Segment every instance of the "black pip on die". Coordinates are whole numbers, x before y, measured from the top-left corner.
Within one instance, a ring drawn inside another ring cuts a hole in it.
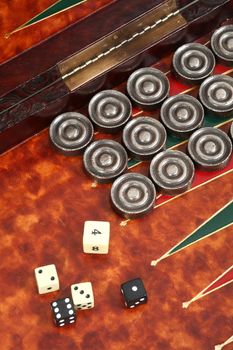
[[[86,221],[84,225],[83,240],[83,249],[84,253],[95,254],[107,254],[109,250],[110,228],[110,224],[109,222],[99,221]]]
[[[91,282],[87,282],[83,283],[73,284],[71,287],[71,293],[73,301],[74,307],[77,311],[77,309],[81,310],[90,309],[94,307],[94,296]]]
[[[141,304],[143,304],[147,302],[147,295],[143,282],[140,278],[137,278],[126,282],[121,285],[121,291],[124,297],[125,301],[125,305],[129,308],[133,308]]]
[[[53,316],[54,322],[56,326],[61,327],[65,325],[74,323],[75,322],[77,317],[76,316],[73,304],[70,298],[68,297],[67,297],[63,299],[59,299],[51,303],[51,307]]]
[[[43,266],[42,266],[35,269],[34,271],[39,294],[43,294],[56,291],[59,290],[59,280],[56,268],[54,264]]]

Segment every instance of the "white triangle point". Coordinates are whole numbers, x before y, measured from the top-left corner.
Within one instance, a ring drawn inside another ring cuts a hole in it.
[[[182,304],[182,308],[187,309],[189,307],[190,303],[191,302],[183,302]]]

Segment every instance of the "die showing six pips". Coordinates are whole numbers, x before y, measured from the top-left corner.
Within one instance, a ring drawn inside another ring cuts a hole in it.
[[[198,43],[186,44],[177,49],[173,57],[173,70],[176,76],[187,83],[202,84],[199,91],[200,102],[189,95],[179,95],[168,98],[170,87],[169,81],[164,73],[154,68],[142,68],[135,71],[129,78],[127,84],[127,92],[133,103],[146,109],[156,109],[162,102],[161,117],[162,124],[149,116],[135,119],[130,122],[132,107],[130,100],[123,94],[114,90],[108,90],[100,92],[93,97],[89,105],[89,113],[91,121],[86,117],[80,114],[72,112],[62,114],[53,121],[50,128],[50,138],[55,148],[66,155],[78,155],[86,149],[84,156],[84,166],[87,173],[99,182],[109,182],[115,180],[111,190],[111,201],[116,212],[125,217],[132,219],[143,215],[153,209],[157,189],[172,196],[186,191],[191,186],[194,174],[194,167],[190,158],[182,152],[176,151],[166,151],[166,131],[176,136],[186,138],[190,136],[188,147],[188,153],[197,167],[201,167],[205,170],[215,170],[226,166],[232,153],[232,144],[230,138],[221,130],[210,128],[203,128],[204,110],[227,116],[233,111],[233,79],[228,76],[217,75],[211,76],[215,66],[215,59],[231,66],[233,62],[231,45],[233,34],[233,25],[228,25],[215,31],[211,39],[211,50],[205,46]],[[72,298],[59,299],[51,303],[55,324],[60,327],[76,322],[75,310],[94,308],[94,297],[91,282],[72,284],[71,289]],[[102,227],[95,222],[94,226],[89,225],[92,229],[84,234],[83,247],[84,252],[90,254],[107,254],[109,249],[109,229],[102,221]],[[137,278],[121,284],[121,290],[127,308],[132,308],[147,302],[147,294],[141,278]],[[35,274],[39,295],[59,290],[59,281],[55,265],[49,265],[35,268]],[[153,181],[140,174],[123,174],[127,169],[128,160],[126,150],[132,158],[139,160],[153,159],[150,165],[150,176]],[[124,128],[123,135],[123,142],[126,151],[118,142],[107,140],[96,141],[92,143],[93,129],[92,122],[98,130],[110,133],[114,133]],[[127,186],[127,192],[120,195],[117,186]],[[228,135],[233,139],[233,123]],[[141,197],[147,193],[146,201],[142,202]],[[206,4],[210,0],[203,0]],[[184,179],[181,184],[180,178]]]

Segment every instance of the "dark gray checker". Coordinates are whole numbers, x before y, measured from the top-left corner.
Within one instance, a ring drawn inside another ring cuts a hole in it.
[[[151,180],[145,176],[141,174],[135,173],[129,173],[123,175],[116,180],[113,184],[111,190],[111,200],[113,207],[117,213],[124,217],[128,219],[132,219],[137,218],[143,216],[148,213],[153,209],[156,197],[156,191],[154,186]]]
[[[128,94],[133,102],[138,106],[145,109],[152,109],[156,107],[163,102],[166,97],[167,97],[169,93],[170,87],[169,81],[165,74],[159,70],[154,68],[141,68],[132,73],[129,78],[127,82],[127,90]]]
[[[197,99],[190,95],[182,94],[178,94],[180,95],[173,96],[167,99],[163,104],[161,108],[160,114],[161,120],[167,129],[172,134],[176,136],[184,139],[189,137],[194,131],[202,126],[204,121],[204,109],[200,102]]]
[[[71,324],[76,322],[77,317],[75,311],[71,298],[67,297],[63,299],[59,299],[51,303],[52,317],[53,315],[54,322],[57,327],[62,327],[65,325]]]
[[[143,304],[147,303],[148,297],[147,298],[147,293],[142,280],[141,278],[137,278],[126,282],[121,285],[121,292],[123,295],[125,302],[126,307],[129,308],[134,308],[142,304]]]
[[[176,76],[186,83],[192,83],[196,84],[201,82],[210,75],[211,75],[214,69],[215,65],[215,58],[212,51],[205,46],[198,43],[190,43],[184,45],[177,49],[173,57],[173,66]]]
[[[91,141],[93,136],[94,130],[92,124],[88,118],[81,114],[74,112],[67,112],[56,117],[53,121],[50,126],[49,133],[51,141],[54,147],[59,151],[66,155],[72,155],[70,156],[79,155],[86,148]]]
[[[211,41],[211,46],[213,51],[217,57],[218,61],[226,65],[233,66],[233,24],[229,25],[223,26],[216,30],[212,36]]]
[[[186,191],[191,187],[194,176],[195,171],[193,163],[191,159],[187,155],[180,151],[171,150],[167,150],[156,155],[153,159],[150,165],[150,175],[152,179],[156,186],[162,193],[170,195],[177,195]]]
[[[108,133],[114,133],[120,131],[124,126],[130,118],[132,113],[132,106],[130,101],[127,96],[120,92],[115,90],[105,90],[96,94],[91,100],[88,107],[89,115],[92,121],[98,130]]]
[[[130,156],[135,159],[140,160],[148,160],[153,158],[153,156],[162,150],[164,150],[166,146],[167,134],[165,129],[163,125],[158,121],[150,117],[138,117],[130,121],[125,127],[123,131],[123,142]]]
[[[123,146],[117,142],[112,140],[100,140],[96,141],[89,145],[84,154],[83,160],[85,169],[88,174],[95,180],[101,183],[106,183],[111,182],[127,170],[128,164],[128,157],[126,152]]]
[[[188,151],[195,164],[200,168],[204,170],[211,171],[221,169],[225,167],[229,161],[232,153],[232,145],[231,141],[229,137],[226,133],[221,130],[214,128],[210,127],[206,127],[198,130],[190,137],[188,144]]]
[[[207,110],[207,111],[214,112],[221,116],[230,116],[233,111],[233,78],[229,76],[225,75],[215,75],[208,78],[201,84],[199,92],[199,97],[202,103]]]

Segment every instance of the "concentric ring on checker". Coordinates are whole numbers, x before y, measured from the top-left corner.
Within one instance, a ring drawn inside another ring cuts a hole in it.
[[[184,81],[188,83],[198,83],[202,81],[210,75],[211,75],[215,67],[215,58],[211,50],[205,46],[198,43],[189,43],[182,46],[175,51],[173,58],[173,67],[176,75]]]
[[[211,39],[211,46],[213,51],[219,60],[223,63],[232,66],[233,64],[233,25],[227,25],[221,27],[214,32]]]
[[[92,178],[101,183],[106,183],[111,182],[127,170],[128,166],[128,157],[126,152],[122,145],[115,141],[111,140],[99,140],[90,144],[84,153],[83,161],[85,170]]]
[[[49,129],[49,133],[51,141],[55,148],[64,154],[69,155],[77,155],[81,153],[88,145],[91,141],[93,136],[94,131],[93,126],[89,119],[83,115],[79,113],[73,112],[68,112],[60,115],[55,118],[51,124]]]
[[[161,151],[165,149],[166,145],[167,135],[166,131],[163,125],[158,121],[150,117],[138,117],[130,121],[125,127],[123,131],[123,142],[130,156],[138,160],[145,160],[152,159],[154,155]]]
[[[219,129],[214,128],[210,127],[205,127],[194,132],[190,138],[188,144],[188,152],[190,156],[194,162],[199,168],[209,171],[221,169],[225,167],[230,159],[232,152],[232,144],[230,139],[226,133]]]
[[[156,155],[151,162],[150,167],[150,176],[152,180],[156,186],[162,193],[170,195],[176,195],[184,192],[190,188],[194,177],[195,169],[192,161],[187,155],[180,151],[171,150],[167,150]]]
[[[120,92],[115,90],[105,90],[98,93],[90,100],[88,108],[90,118],[91,118],[97,129],[104,132],[113,133],[117,132],[122,129],[127,122],[130,118],[132,114],[132,106],[130,101],[127,96]]]
[[[150,212],[154,207],[156,196],[156,191],[154,186],[151,180],[147,177],[141,174],[135,173],[129,173],[123,175],[116,179],[112,186],[111,191],[111,200],[114,210],[119,214],[124,217],[128,219],[132,219],[140,217]]]
[[[174,135],[182,138],[186,138],[190,136],[194,131],[202,126],[204,121],[204,109],[200,102],[197,99],[190,95],[182,94],[178,94],[180,95],[173,96],[167,99],[163,104],[161,108],[160,114],[161,120],[167,129]]]
[[[199,97],[201,101],[204,106],[209,111],[214,112],[220,115],[227,116],[231,114],[233,110],[233,78],[229,76],[225,75],[215,75],[208,78],[201,84],[199,92]]]
[[[168,96],[170,88],[170,84],[168,79],[164,73],[157,69],[153,68],[141,68],[132,73],[129,78],[127,82],[127,90],[128,94],[135,104],[143,108],[150,109],[154,108],[162,102]]]

